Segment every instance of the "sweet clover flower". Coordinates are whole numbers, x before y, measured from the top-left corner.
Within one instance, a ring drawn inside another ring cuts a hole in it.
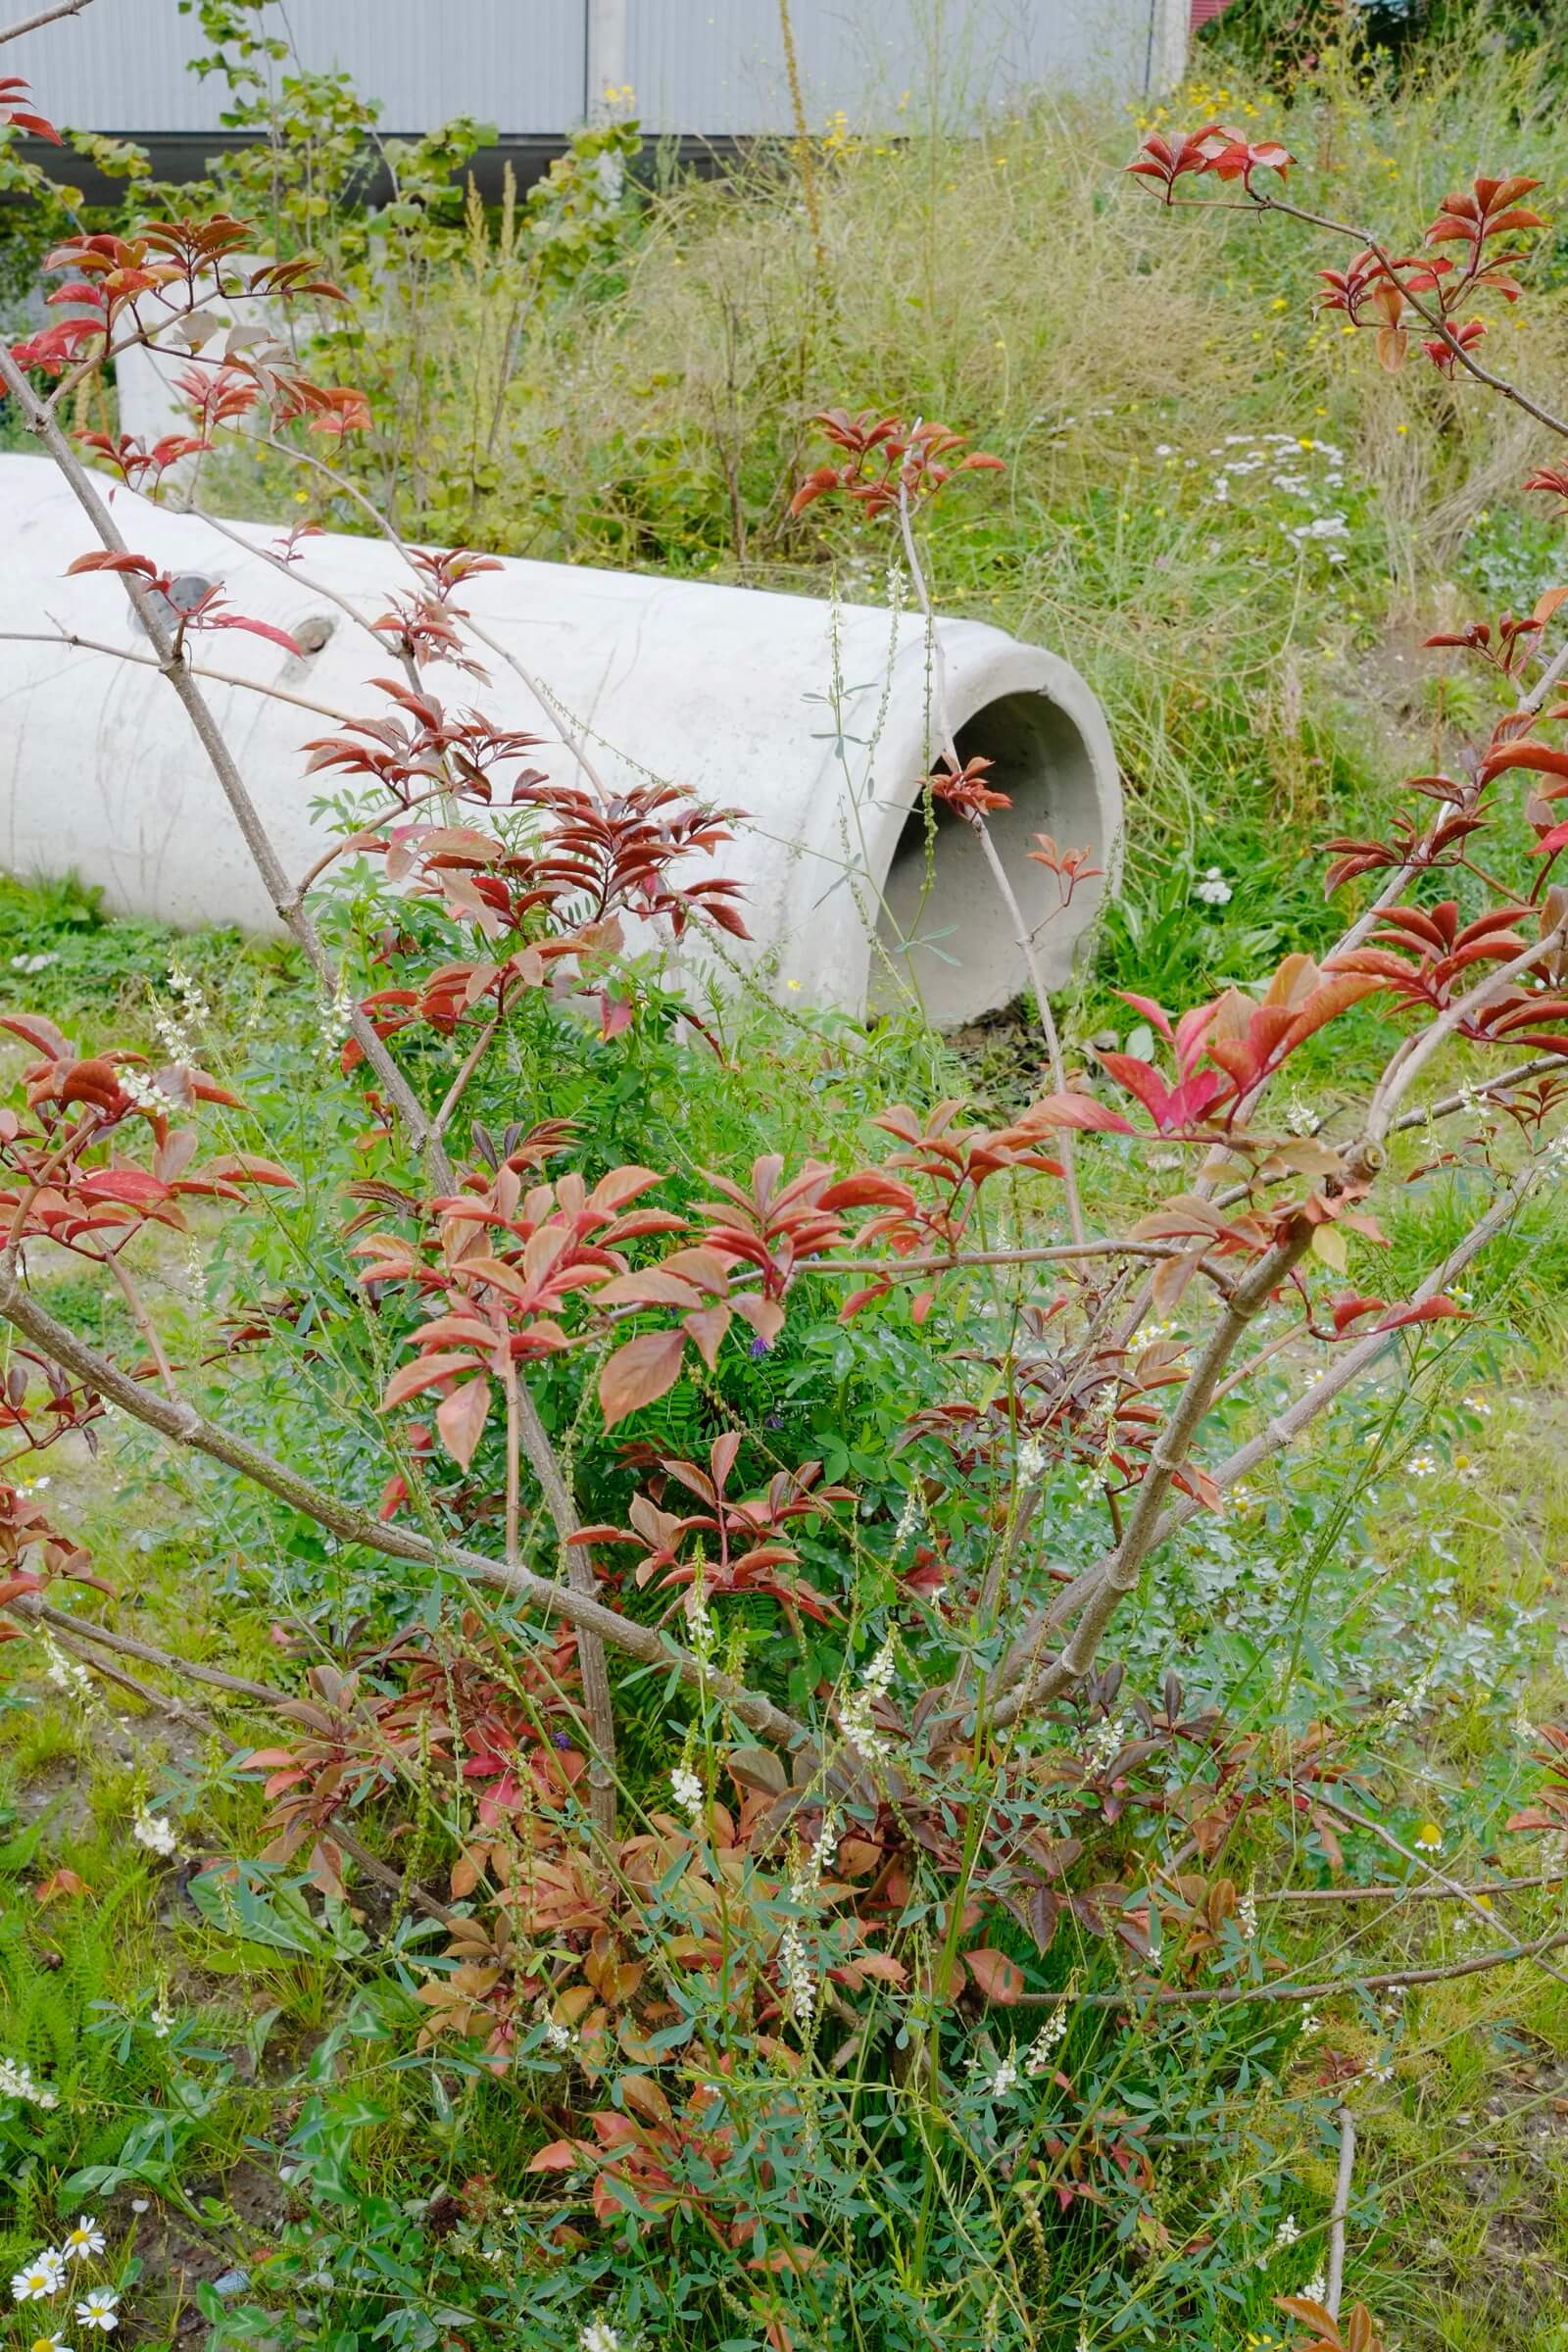
[[[874,1701],[885,1696],[891,1685],[895,1663],[893,1646],[890,1641],[885,1642],[864,1671],[858,1689],[841,1704],[840,1719],[845,1736],[866,1760],[874,1760],[888,1754],[888,1741],[875,1726],[872,1710]]]
[[[140,1807],[133,1820],[131,1833],[134,1840],[155,1855],[165,1858],[172,1857],[178,1850],[178,1839],[173,1826],[165,1816],[153,1812],[150,1808]]]
[[[5,2058],[0,2058],[0,2097],[15,2098],[44,2110],[54,2109],[59,2103],[58,2092],[35,2082],[27,2065]]]

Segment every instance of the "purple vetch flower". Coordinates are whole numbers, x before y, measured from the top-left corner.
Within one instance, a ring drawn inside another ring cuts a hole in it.
[[[753,1338],[750,1344],[750,1353],[754,1360],[761,1359],[770,1353],[770,1343],[760,1334]]]
[[[558,1750],[567,1750],[571,1744],[570,1735],[563,1731],[557,1731],[553,1736],[553,1742]]]

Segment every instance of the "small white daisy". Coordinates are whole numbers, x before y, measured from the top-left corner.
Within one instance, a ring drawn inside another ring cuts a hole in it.
[[[72,2259],[79,2259],[103,2253],[105,2249],[105,2237],[96,2220],[83,2214],[79,2216],[76,2225],[65,2234],[61,2249],[65,2256]]]
[[[64,2278],[64,2265],[56,2249],[47,2247],[12,2278],[12,2292],[16,2303],[52,2298],[62,2285]]]
[[[78,2325],[89,2329],[98,2329],[108,2333],[118,2326],[118,2312],[119,2294],[114,2290],[104,2287],[92,2288],[75,2307],[75,2315]]]

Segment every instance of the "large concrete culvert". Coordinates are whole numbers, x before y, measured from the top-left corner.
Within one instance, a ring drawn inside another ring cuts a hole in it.
[[[426,672],[437,697],[549,738],[537,760],[561,780],[578,772],[562,724],[586,731],[596,768],[611,789],[651,773],[751,816],[712,866],[744,882],[753,961],[813,1003],[858,1012],[889,998],[888,966],[910,969],[936,1021],[960,1022],[1010,1001],[1026,983],[1021,957],[966,828],[937,811],[927,890],[927,827],[918,781],[932,759],[928,649],[920,616],[848,605],[836,616],[821,600],[510,559],[465,585],[461,601],[546,687],[546,705],[484,649],[488,688],[440,663]],[[276,918],[179,706],[154,668],[35,639],[58,628],[145,656],[148,644],[112,576],[64,576],[93,536],[69,488],[45,459],[0,456],[0,863],[24,878],[75,872],[115,909],[176,923],[276,928]],[[987,755],[1014,805],[990,820],[1027,915],[1039,921],[1055,903],[1055,882],[1024,853],[1042,831],[1114,872],[1122,812],[1115,759],[1101,707],[1070,665],[983,622],[939,621],[959,753]],[[172,571],[221,581],[231,610],[286,628],[306,650],[299,658],[237,630],[195,640],[195,662],[341,711],[369,715],[383,706],[365,681],[394,666],[320,590],[328,587],[371,619],[409,579],[396,551],[380,541],[330,534],[302,543],[300,573],[288,575],[200,520],[119,491],[113,509],[129,545]],[[301,745],[333,722],[236,683],[207,687],[230,746],[291,875],[305,872],[324,843]],[[1048,983],[1061,980],[1106,884],[1096,881],[1037,936]],[[872,955],[873,930],[887,947],[901,928],[919,943],[906,956]],[[270,526],[241,525],[252,547],[271,544]]]

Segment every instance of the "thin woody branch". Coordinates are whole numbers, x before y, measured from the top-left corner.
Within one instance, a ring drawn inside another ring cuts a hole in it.
[[[1160,1539],[1160,1504],[1174,1478],[1190,1456],[1192,1443],[1225,1368],[1248,1327],[1310,1248],[1312,1228],[1302,1218],[1288,1236],[1269,1250],[1258,1265],[1237,1287],[1152,1449],[1123,1539],[1106,1559],[1085,1600],[1076,1630],[1058,1658],[1039,1676],[1032,1690],[1036,1703],[1044,1703],[1091,1671],[1104,1630],[1125,1594],[1135,1587],[1144,1559]],[[1004,1690],[1029,1670],[1035,1651],[1027,1638],[1009,1652],[998,1678]]]
[[[462,613],[462,623],[468,634],[511,668],[541,708],[554,716],[564,742],[594,789],[609,798],[608,789],[588,750],[585,734],[547,685],[504,641],[498,639],[468,612]],[[308,466],[360,507],[376,531],[392,545],[414,575],[418,576],[410,547],[373,501],[353,480],[313,452],[271,436],[264,436],[265,445],[280,455]]]
[[[119,1654],[174,1672],[233,1696],[275,1707],[285,1702],[291,1694],[283,1689],[238,1677],[204,1663],[176,1656],[88,1618],[78,1617],[37,1597],[21,1597],[9,1604],[17,1615],[35,1618],[46,1626]]]
[[[131,572],[120,575],[126,595],[141,620],[163,670],[185,710],[276,911],[300,946],[329,1002],[337,997],[337,974],[310,911],[294,890],[201,688],[177,653],[162,612]],[[0,344],[0,381],[17,402],[21,415],[54,461],[106,550],[122,555],[129,552],[101,495],[47,403],[41,402],[6,347]],[[443,1141],[389,1050],[358,1004],[350,1009],[349,1027],[417,1152],[424,1157],[435,1190],[451,1192],[455,1176]],[[521,1421],[524,1451],[547,1498],[567,1562],[569,1583],[580,1599],[591,1597],[594,1570],[570,1541],[580,1523],[538,1414],[525,1396]],[[613,1812],[614,1720],[609,1701],[608,1671],[591,1622],[581,1624],[585,1690],[590,1694],[596,1759],[595,1807],[601,1819]]]
[[[1054,1090],[1061,1094],[1066,1088],[1065,1066],[1059,1038],[1033,937],[982,813],[970,808],[963,815],[978,843],[1013,931],[1015,945],[1024,961],[1035,996],[1038,1015],[1046,1041]],[[956,779],[962,769],[947,688],[946,656],[913,532],[907,484],[902,467],[899,478],[898,505],[902,539],[915,593],[925,621],[931,660],[937,720],[944,753]],[[1075,1243],[1083,1244],[1085,1229],[1075,1162],[1075,1138],[1071,1129],[1062,1129],[1058,1144],[1070,1228]],[[911,434],[920,432],[918,419]]]
[[[1330,2222],[1328,2274],[1324,2306],[1333,2318],[1338,2318],[1343,2291],[1348,2215],[1356,2147],[1356,2132],[1353,2115],[1347,2105],[1342,2104],[1337,2111],[1340,2138],[1335,2193]]]
[[[1209,1473],[1222,1493],[1275,1454],[1291,1446],[1343,1391],[1368,1371],[1396,1344],[1397,1334],[1372,1332],[1348,1347],[1326,1368],[1322,1380],[1271,1419],[1262,1431],[1236,1449]],[[1085,1570],[1032,1617],[1008,1652],[992,1684],[997,1702],[987,1709],[992,1729],[1004,1729],[1029,1705],[1042,1702],[1045,1694],[1035,1676],[1049,1640],[1098,1591],[1115,1554],[1110,1552]],[[1542,1172],[1533,1162],[1518,1175],[1477,1224],[1416,1289],[1410,1303],[1423,1304],[1442,1294],[1514,1216]],[[1158,1548],[1205,1507],[1194,1496],[1184,1496],[1164,1512],[1148,1548]]]
[[[1410,1848],[1384,1825],[1363,1814],[1331,1792],[1323,1791],[1318,1796],[1325,1809],[1366,1834],[1413,1867],[1425,1871],[1441,1886],[1458,1900],[1484,1925],[1492,1925],[1491,1914],[1462,1884],[1441,1870],[1431,1859]],[[1543,1961],[1544,1972],[1568,1987],[1568,1974]]]
[[[131,573],[121,574],[124,592],[148,635],[159,665],[182,705],[277,913],[295,937],[328,1001],[337,991],[337,973],[308,910],[294,905],[291,886],[249,791],[194,675],[179,658],[162,610]],[[102,496],[47,403],[40,401],[7,347],[0,343],[0,382],[15,401],[24,421],[59,468],[103,547],[115,555],[130,552]],[[429,1129],[426,1116],[398,1065],[357,1006],[350,1017],[354,1034],[417,1149],[423,1149]]]
[[[1379,238],[1353,225],[1289,202],[1267,192],[1252,192],[1252,203],[1259,212],[1277,212],[1359,243],[1374,256],[1406,300],[1473,378],[1522,410],[1557,435],[1568,439],[1568,423],[1515,385],[1483,367],[1454,335],[1442,312],[1433,312],[1401,278]]]
[[[192,674],[206,683],[243,690],[301,710],[339,724],[353,724],[353,715],[270,682],[191,662],[187,651],[185,659]],[[38,631],[0,629],[0,642],[31,643],[102,655],[125,663],[162,670],[166,664],[156,656],[85,636],[71,630]]]
[[[1126,1988],[1083,1994],[1067,1989],[1018,1995],[1013,2005],[1021,2007],[1081,2006],[1133,2012],[1176,2006],[1226,2007],[1277,2003],[1302,2005],[1357,1992],[1373,1992],[1447,1982],[1529,1961],[1541,1962],[1542,1956],[1568,1945],[1568,1929],[1558,1928],[1527,1940],[1517,1940],[1447,1963],[1311,1982],[1196,1987]]]
[[[762,1739],[793,1748],[811,1744],[808,1728],[763,1695],[708,1667],[662,1631],[637,1624],[579,1591],[456,1545],[439,1544],[408,1530],[385,1526],[355,1506],[325,1494],[249,1442],[213,1424],[188,1404],[176,1406],[125,1374],[109,1358],[87,1345],[29,1295],[11,1266],[0,1260],[0,1314],[55,1361],[162,1437],[224,1464],[339,1538],[382,1554],[507,1592],[533,1612],[562,1619],[649,1667],[673,1673],[689,1688],[716,1699]]]
[[[26,18],[14,22],[0,29],[0,46],[42,28],[55,22],[79,14],[83,9],[92,4],[92,0],[54,0],[54,4],[43,9]]]
[[[1451,1003],[1396,1054],[1375,1091],[1366,1117],[1366,1140],[1378,1148],[1391,1130],[1395,1111],[1416,1077],[1449,1035],[1504,993],[1513,980],[1527,976],[1536,964],[1548,957],[1568,939],[1568,913],[1564,915],[1531,946],[1492,972],[1489,977]]]

